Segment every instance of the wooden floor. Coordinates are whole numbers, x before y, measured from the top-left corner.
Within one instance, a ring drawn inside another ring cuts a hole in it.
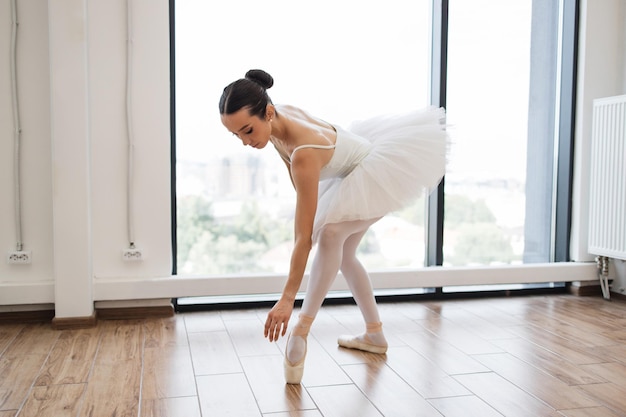
[[[230,310],[179,314],[172,318],[125,321],[99,321],[96,328],[57,332],[48,324],[0,324],[0,417],[131,416],[136,417],[263,416],[267,417],[474,416],[543,416],[592,417],[626,416],[626,302],[604,300],[599,297],[579,297],[567,295],[536,296],[388,303],[380,305],[390,349],[386,355],[365,354],[336,347],[337,334],[361,331],[361,319],[355,305],[324,306],[310,335],[304,380],[301,386],[285,386],[282,374],[284,339],[272,345],[263,338],[262,330],[266,309]]]

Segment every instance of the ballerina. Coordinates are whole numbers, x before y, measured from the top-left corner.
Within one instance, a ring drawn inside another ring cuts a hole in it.
[[[408,205],[426,189],[436,187],[444,174],[449,140],[443,122],[445,115],[443,108],[430,108],[401,115],[380,116],[355,124],[349,131],[333,125],[291,105],[274,105],[267,92],[274,82],[270,74],[262,70],[249,70],[244,78],[234,81],[224,89],[219,105],[222,124],[246,146],[261,149],[271,143],[284,161],[296,192],[294,243],[288,276],[279,299],[268,313],[263,333],[272,343],[286,334],[297,294],[301,284],[311,249],[317,244],[317,251],[311,266],[308,285],[297,322],[288,337],[284,363],[285,380],[290,384],[299,384],[303,376],[309,330],[337,274],[341,271],[362,314],[366,330],[357,336],[339,336],[339,346],[380,354],[386,353],[388,345],[383,330],[370,278],[356,255],[358,245],[370,226],[388,213]]]

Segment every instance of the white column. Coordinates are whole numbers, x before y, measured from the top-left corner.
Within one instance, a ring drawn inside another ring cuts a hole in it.
[[[626,3],[621,0],[608,0],[599,2],[588,0],[582,0],[580,4],[580,21],[576,127],[573,194],[574,198],[572,213],[572,230],[570,254],[573,261],[594,261],[594,256],[588,253],[589,193],[590,159],[593,99],[626,93],[623,86],[626,75],[626,54],[623,46],[625,39],[624,18],[626,14]]]
[[[91,229],[91,190],[89,116],[87,14],[87,0],[48,0],[49,24],[50,89],[52,157],[53,223],[55,302],[56,319],[76,319],[92,317],[94,313]]]

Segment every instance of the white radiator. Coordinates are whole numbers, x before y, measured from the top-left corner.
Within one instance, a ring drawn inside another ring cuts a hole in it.
[[[593,105],[590,185],[589,234],[588,249],[590,254],[612,258],[626,260],[626,95],[595,99]]]

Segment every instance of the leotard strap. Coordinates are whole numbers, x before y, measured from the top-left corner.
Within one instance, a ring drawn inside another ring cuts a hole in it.
[[[306,145],[301,145],[295,148],[291,154],[289,160],[290,158],[290,163],[293,158],[293,156],[298,150],[306,148],[325,149],[334,149],[336,145],[332,144],[333,145],[326,145],[308,144],[304,144]]]

